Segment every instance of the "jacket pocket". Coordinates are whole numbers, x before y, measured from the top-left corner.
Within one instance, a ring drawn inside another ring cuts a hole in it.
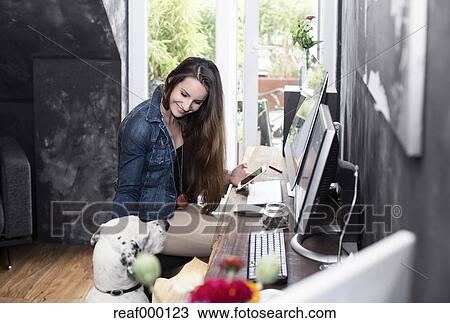
[[[166,151],[162,149],[154,149],[146,156],[144,176],[143,181],[144,187],[153,187],[158,186],[164,189],[165,184],[167,180],[171,175],[171,162],[165,162],[166,158]]]

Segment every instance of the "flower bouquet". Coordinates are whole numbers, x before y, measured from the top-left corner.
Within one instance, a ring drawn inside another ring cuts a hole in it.
[[[238,271],[244,266],[244,262],[238,258],[233,256],[226,258],[221,264],[221,268],[226,272],[226,278],[210,279],[198,287],[191,293],[189,301],[192,302],[217,303],[245,303],[243,302],[255,303],[260,300],[260,294],[263,284],[269,284],[275,282],[280,268],[280,263],[277,256],[270,255],[262,258],[257,266],[256,271],[257,283],[237,278],[235,278]]]
[[[227,278],[220,278],[210,279],[205,282],[192,286],[191,292],[188,298],[188,302],[199,303],[246,303],[244,302],[257,303],[260,299],[260,291],[264,284],[270,284],[276,281],[280,267],[280,263],[278,257],[274,255],[269,255],[261,259],[256,268],[256,274],[257,282],[254,282],[236,278],[236,274],[244,267],[245,263],[237,257],[232,256],[227,258],[221,263],[221,267],[225,272]],[[161,267],[159,261],[156,256],[143,253],[139,253],[133,266],[136,280],[140,282],[147,287],[157,301],[159,301],[157,294],[153,287],[156,279],[161,275]]]
[[[309,15],[303,19],[299,20],[295,29],[292,34],[293,45],[298,44],[301,50],[306,52],[306,59],[307,69],[309,66],[309,52],[312,47],[320,43],[320,40],[314,40],[310,33],[313,29],[312,23],[316,16]]]
[[[315,18],[315,16],[310,15],[298,21],[296,28],[292,32],[292,36],[293,44],[295,45],[297,44],[304,53],[304,63],[303,67],[307,70],[309,69],[310,53],[310,49],[321,42],[320,40],[314,40],[310,33],[313,29],[312,23]],[[306,72],[304,69],[300,68],[300,87],[302,87]]]

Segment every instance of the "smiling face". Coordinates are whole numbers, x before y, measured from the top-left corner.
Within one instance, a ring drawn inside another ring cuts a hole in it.
[[[185,79],[176,85],[170,95],[169,104],[170,110],[173,116],[177,118],[181,118],[187,114],[195,112],[199,110],[202,104],[206,99],[208,95],[207,89],[196,79],[192,77],[186,77]]]

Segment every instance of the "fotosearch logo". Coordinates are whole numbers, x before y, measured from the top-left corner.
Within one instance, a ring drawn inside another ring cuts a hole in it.
[[[393,232],[394,223],[402,217],[402,207],[399,205],[384,205],[381,209],[370,204],[356,204],[353,209],[352,213],[350,214],[351,205],[345,205],[335,209],[329,205],[317,205],[306,207],[299,220],[307,229],[306,233],[314,232],[318,230],[322,227],[333,225],[342,226],[343,221],[349,221],[347,228],[347,232],[357,234],[365,233],[369,234],[376,233],[384,233],[388,234]]]
[[[170,233],[183,235],[195,232],[202,234],[214,234],[218,232],[223,235],[235,232],[240,233],[252,231],[262,228],[262,217],[257,214],[242,217],[234,212],[240,206],[235,204],[219,205],[220,213],[204,214],[204,208],[193,204],[184,209],[175,209],[176,205],[172,203],[167,204],[161,203],[117,203],[110,201],[99,201],[90,203],[83,201],[55,201],[51,203],[50,218],[50,234],[52,238],[63,238],[76,227],[87,235],[92,235],[100,225],[114,218],[121,216],[139,216],[141,220],[146,221],[170,218],[174,216],[184,219],[171,226]],[[347,231],[355,234],[380,232],[387,233],[393,233],[394,223],[402,217],[402,207],[398,205],[385,205],[381,210],[373,205],[361,204],[354,206],[348,226]],[[337,209],[325,204],[305,207],[301,216],[295,214],[294,210],[288,208],[289,218],[289,231],[294,231],[296,224],[302,224],[308,230],[304,233],[317,231],[320,227],[332,225],[341,226],[344,220],[350,216],[350,205],[341,206]],[[168,210],[172,210],[168,216],[162,217]],[[260,207],[263,213],[264,207]]]

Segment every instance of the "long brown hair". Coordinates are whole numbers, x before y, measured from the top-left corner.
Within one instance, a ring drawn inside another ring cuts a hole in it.
[[[184,141],[184,158],[183,185],[188,196],[196,198],[201,193],[206,201],[205,211],[210,211],[219,203],[224,191],[224,174],[225,144],[223,98],[222,84],[219,72],[215,64],[209,60],[197,57],[189,57],[182,62],[170,73],[166,79],[162,97],[163,107],[168,111],[170,96],[175,86],[187,77],[192,77],[198,80],[206,89],[208,94],[199,110],[189,114],[180,119]]]

